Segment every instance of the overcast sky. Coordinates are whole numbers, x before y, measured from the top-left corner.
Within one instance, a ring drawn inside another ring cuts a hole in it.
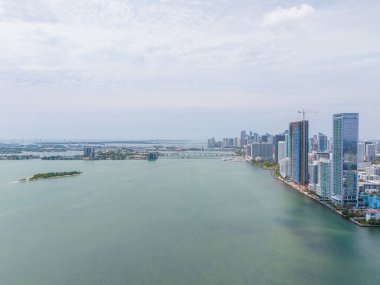
[[[212,136],[219,137],[238,136],[241,129],[263,132],[278,133],[287,128],[288,122],[302,118],[297,112],[300,108],[315,112],[307,114],[312,132],[321,131],[331,135],[333,112],[360,112],[360,138],[380,139],[380,1],[340,1],[184,0],[139,1],[96,0],[0,0],[0,140],[16,138],[70,139],[144,139],[153,138],[206,139]]]

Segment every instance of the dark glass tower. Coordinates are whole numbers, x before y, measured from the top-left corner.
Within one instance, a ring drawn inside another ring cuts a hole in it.
[[[296,122],[290,123],[289,128],[289,151],[291,174],[291,179],[295,182],[299,184],[304,185],[308,184],[308,130],[309,124],[307,120]]]

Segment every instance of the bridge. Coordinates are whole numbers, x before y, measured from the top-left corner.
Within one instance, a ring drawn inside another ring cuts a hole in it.
[[[229,152],[160,152],[159,155],[159,159],[219,159],[238,156],[237,154]]]

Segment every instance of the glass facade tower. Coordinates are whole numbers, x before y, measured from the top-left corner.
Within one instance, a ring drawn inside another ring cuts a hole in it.
[[[333,180],[332,199],[335,203],[343,205],[346,204],[353,204],[357,202],[358,184],[357,185],[358,163],[358,140],[359,118],[359,113],[343,113],[333,115]]]
[[[289,128],[289,155],[290,159],[291,179],[295,182],[302,185],[306,185],[308,182],[308,134],[308,127],[309,125],[307,120],[303,121],[295,122],[290,123]]]

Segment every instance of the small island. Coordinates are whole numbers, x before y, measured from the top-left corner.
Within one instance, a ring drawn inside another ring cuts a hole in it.
[[[36,174],[29,178],[20,179],[19,181],[22,182],[33,181],[47,179],[53,178],[64,177],[80,175],[83,172],[77,171],[70,171],[68,172],[56,172],[40,173]]]

